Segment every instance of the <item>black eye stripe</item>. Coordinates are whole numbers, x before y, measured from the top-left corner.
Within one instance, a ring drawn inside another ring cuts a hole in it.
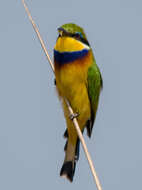
[[[81,38],[80,34],[78,33],[74,33],[76,34],[71,34],[71,37]]]
[[[66,32],[62,35],[64,36],[68,36],[76,39],[79,41],[80,41],[85,44],[89,46],[90,46],[89,42],[78,33],[73,33],[75,34],[72,33]],[[60,33],[58,37],[58,38],[61,37]]]
[[[83,38],[82,37],[80,41],[89,46],[90,46],[89,42],[87,40]]]
[[[69,36],[74,38],[80,41],[89,46],[90,46],[88,41],[85,39],[81,37],[79,33],[74,33],[76,34],[69,34]]]

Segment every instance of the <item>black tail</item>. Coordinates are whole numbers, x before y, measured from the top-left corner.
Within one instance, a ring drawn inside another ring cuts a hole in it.
[[[66,129],[63,136],[65,137],[63,138],[68,138],[68,133],[67,129]]]
[[[92,120],[88,120],[86,123],[87,134],[89,138],[91,137],[93,126],[94,120],[92,123]]]
[[[73,181],[73,179],[75,171],[76,165],[76,160],[77,162],[79,158],[80,146],[80,141],[78,138],[77,140],[75,153],[74,160],[72,161],[66,161],[64,162],[60,172],[60,176],[64,176],[65,177],[71,182]],[[67,149],[68,139],[65,145],[64,150],[66,151]]]
[[[68,161],[64,162],[64,163],[62,167],[60,172],[60,176],[64,176],[65,177],[71,182],[73,181],[74,172],[75,172],[76,163],[72,161]]]
[[[78,161],[79,160],[80,146],[80,142],[79,137],[77,140],[75,154],[75,160]],[[68,140],[67,140],[64,147],[64,151],[68,150],[67,149]]]
[[[75,154],[75,161],[78,161],[79,160],[80,146],[80,142],[79,137],[77,140]]]

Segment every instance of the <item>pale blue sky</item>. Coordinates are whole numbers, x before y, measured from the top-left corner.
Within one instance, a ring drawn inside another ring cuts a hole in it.
[[[112,190],[129,189],[127,190],[141,189],[142,154],[141,147],[142,143],[141,112],[141,104],[142,90],[141,85],[142,77],[141,73],[142,67],[142,1],[138,0],[104,0],[100,1],[94,0],[85,1],[79,0],[51,0],[32,1],[26,0],[27,3],[33,17],[39,28],[50,54],[51,58],[57,35],[57,27],[68,22],[73,22],[82,26],[85,30],[103,76],[104,86],[100,99],[100,103],[92,137],[90,141],[85,135],[86,142],[90,152],[102,185],[104,190]],[[65,141],[62,137],[65,127],[65,122],[60,104],[56,95],[54,83],[54,76],[46,58],[20,0],[16,0],[10,1],[6,0],[1,2],[0,11],[0,21],[1,25],[0,46],[1,53],[0,60],[0,113],[1,117],[0,122],[0,190],[32,190],[65,189],[96,189],[82,148],[73,183],[71,184],[66,180],[59,177],[60,170],[64,157],[64,153],[63,149]]]

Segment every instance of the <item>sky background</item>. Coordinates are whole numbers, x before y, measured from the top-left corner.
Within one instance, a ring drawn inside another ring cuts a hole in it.
[[[33,0],[26,0],[27,4],[45,42],[52,59],[53,48],[56,41],[57,33],[57,28],[64,23],[73,22],[81,26],[85,29],[87,35],[103,77],[104,87],[101,94],[98,112],[91,140],[87,138],[85,133],[85,139],[90,152],[102,185],[103,190],[118,190],[122,189],[133,190],[142,188],[141,180],[142,170],[142,105],[141,101],[142,93],[142,89],[141,85],[142,77],[141,73],[142,69],[142,0],[101,0],[103,1],[91,0],[86,1],[78,0],[51,0],[43,0],[39,1]],[[63,149],[65,141],[62,136],[66,127],[61,106],[56,94],[54,83],[54,76],[46,58],[20,0],[16,0],[10,1],[6,0],[1,2],[0,11],[0,76],[0,190],[22,190],[75,189],[96,189],[91,173],[82,148],[73,183],[71,184],[65,179],[60,178],[59,173],[64,157],[64,153]]]

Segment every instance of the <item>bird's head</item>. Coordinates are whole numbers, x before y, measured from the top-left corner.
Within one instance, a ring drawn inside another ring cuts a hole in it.
[[[77,25],[72,23],[67,23],[69,24],[65,24],[58,28],[58,33],[59,33],[56,44],[54,48],[56,50],[60,52],[68,52],[79,51],[83,49],[90,49],[90,46],[85,34],[83,28],[82,28]]]

